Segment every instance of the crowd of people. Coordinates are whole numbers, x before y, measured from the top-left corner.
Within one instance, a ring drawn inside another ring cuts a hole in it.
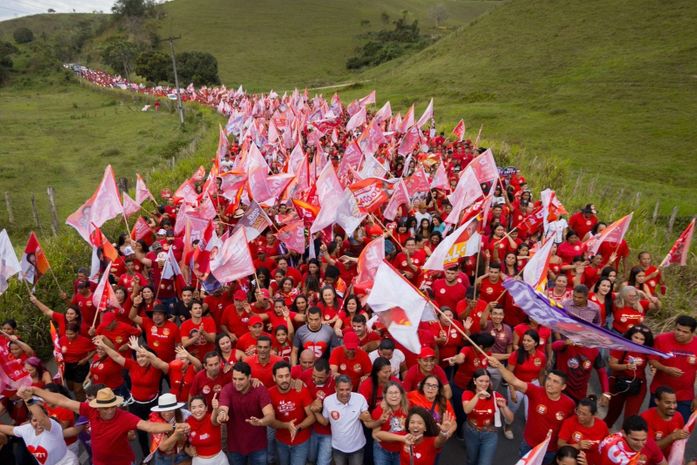
[[[3,391],[2,412],[12,423],[0,425],[0,463],[69,465],[84,451],[94,465],[129,465],[142,456],[154,464],[233,465],[330,465],[435,465],[448,442],[461,441],[468,465],[491,465],[501,441],[516,441],[521,455],[507,458],[511,464],[549,438],[543,463],[563,465],[662,465],[690,434],[690,417],[696,406],[697,321],[689,315],[678,316],[671,331],[654,335],[645,320],[661,308],[666,289],[660,267],[649,252],[632,250],[626,242],[605,242],[591,255],[586,244],[607,226],[591,202],[570,215],[560,208],[556,216],[533,222],[541,203],[519,172],[508,168],[494,181],[479,186],[486,197],[480,229],[483,239],[476,253],[463,256],[441,272],[424,269],[425,263],[456,225],[446,221],[455,207],[446,195],[456,189],[462,173],[484,149],[461,133],[452,138],[421,126],[433,120],[364,109],[375,101],[367,97],[345,107],[335,95],[330,102],[304,94],[251,96],[240,90],[187,88],[185,98],[214,106],[230,117],[212,167],[187,181],[194,191],[163,189],[158,204],[139,219],[147,227],[116,238],[109,280],[119,304],[102,309],[93,296],[100,278],[86,268],[78,269],[71,289],[59,297],[65,303],[51,307],[32,294],[30,303],[54,323],[63,364],[60,381],[47,370],[12,319],[3,323],[0,343],[7,347],[7,365],[31,378],[31,384]],[[575,316],[623,335],[627,339],[674,355],[666,359],[628,351],[609,351],[577,344],[532,320],[507,293],[503,280],[520,279],[523,269],[549,235],[554,239],[543,292]],[[388,192],[397,178],[408,186],[408,199],[387,216],[385,203],[364,217],[350,234],[336,223],[312,233],[303,230],[304,247],[294,249],[279,231],[292,222],[305,220],[308,229],[324,199],[316,188],[316,177],[330,163],[345,185],[379,173]],[[358,281],[364,247],[382,236],[386,261],[439,307],[438,319],[418,324],[420,351],[413,352],[365,302],[371,288]],[[254,143],[268,165],[264,180],[293,172],[292,182],[261,204],[270,221],[248,245],[256,272],[232,282],[217,282],[207,266],[206,240],[229,236],[256,200],[250,173],[239,189],[233,182]],[[127,88],[164,96],[172,89],[149,89],[97,71],[81,70],[82,77],[98,85]],[[200,218],[198,207],[210,201],[214,213],[195,236],[179,217]],[[357,146],[362,156],[347,169],[344,162]],[[164,272],[174,255],[182,275]],[[516,417],[525,419],[521,436],[512,426]],[[695,464],[695,457],[681,457],[679,463]],[[599,405],[608,408],[605,418],[597,416]],[[297,148],[304,157],[298,160],[288,152]],[[595,370],[600,386],[590,383]],[[435,182],[444,171],[445,183]]]

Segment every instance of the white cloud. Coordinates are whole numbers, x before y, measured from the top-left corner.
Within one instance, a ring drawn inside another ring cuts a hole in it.
[[[89,13],[95,11],[101,11],[105,13],[110,13],[115,0],[5,0],[0,3],[0,21],[17,17],[42,13],[47,13],[48,9],[52,8],[58,13],[70,13],[74,11],[80,13]]]

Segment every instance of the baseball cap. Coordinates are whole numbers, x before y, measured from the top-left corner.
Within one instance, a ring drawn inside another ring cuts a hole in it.
[[[268,289],[264,288],[263,287],[260,291],[264,298],[269,299],[270,299],[270,292]]]
[[[354,350],[358,348],[359,344],[359,339],[355,332],[351,331],[344,334],[343,343],[344,347],[349,350]]]
[[[428,347],[423,347],[420,352],[419,359],[425,359],[433,357],[435,357],[435,352],[432,348]]]
[[[234,295],[233,296],[234,300],[238,300],[241,301],[247,300],[247,296],[245,292],[246,291],[240,290],[235,291]]]
[[[248,326],[254,326],[258,324],[261,325],[263,325],[263,321],[260,316],[256,315],[255,315],[251,317],[250,317],[248,322]]]

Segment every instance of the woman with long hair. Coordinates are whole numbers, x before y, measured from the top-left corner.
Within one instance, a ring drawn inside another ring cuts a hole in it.
[[[518,276],[519,269],[518,266],[518,258],[517,253],[513,251],[508,251],[505,255],[504,259],[502,263],[502,268],[501,272],[507,277],[514,278]]]
[[[68,389],[74,393],[76,400],[81,401],[85,400],[83,384],[89,371],[89,362],[95,353],[95,347],[91,340],[83,335],[79,334],[79,327],[77,323],[67,323],[65,330],[65,334],[59,338],[59,343],[64,360],[64,378]]]
[[[373,363],[369,377],[362,381],[359,386],[358,392],[364,396],[368,402],[368,406],[371,411],[383,400],[383,395],[384,389],[388,382],[393,381],[398,381],[392,375],[391,361],[383,357],[377,357]]]
[[[305,294],[301,294],[296,296],[290,308],[294,312],[297,314],[306,315],[308,308],[309,308],[308,299]]]
[[[31,378],[32,380],[32,386],[42,388],[53,381],[50,373],[43,365],[43,364],[39,358],[35,356],[31,356],[24,361],[24,369]]]
[[[52,320],[56,327],[59,337],[65,336],[66,326],[71,323],[77,323],[80,333],[86,336],[88,333],[90,322],[83,322],[81,311],[77,305],[71,305],[66,309],[65,313],[56,312],[46,305],[33,295],[30,295],[30,302],[34,305],[47,317]]]
[[[630,351],[610,350],[608,365],[612,372],[609,385],[611,397],[605,421],[611,429],[623,410],[625,418],[638,414],[647,392],[646,377],[646,369],[648,365],[648,358],[646,354]],[[652,331],[646,326],[639,324],[629,329],[623,336],[636,344],[652,347],[654,342]]]
[[[661,302],[656,296],[652,294],[651,288],[646,281],[646,274],[644,270],[641,266],[636,266],[631,269],[626,285],[633,286],[642,292],[645,299],[649,301],[650,305],[650,310],[659,310],[661,306]]]
[[[562,302],[572,296],[572,291],[568,285],[568,278],[566,274],[562,273],[556,276],[553,287],[549,288],[546,293],[548,298],[555,300],[557,302]]]
[[[468,390],[463,393],[462,399],[463,409],[467,417],[464,429],[464,435],[468,461],[468,465],[491,465],[494,457],[498,440],[498,430],[502,423],[501,418],[497,417],[500,413],[507,424],[513,423],[514,413],[507,405],[504,397],[492,390],[491,380],[487,370],[479,368],[475,371]]]
[[[191,398],[190,405],[191,414],[186,421],[190,425],[191,429],[189,436],[188,445],[185,450],[189,455],[193,457],[192,465],[229,465],[228,459],[222,449],[222,438],[220,424],[217,419],[218,415],[218,400],[214,395],[211,405],[212,409],[209,414],[205,398],[197,395]]]
[[[362,313],[362,306],[359,299],[353,294],[346,297],[344,300],[342,308],[334,325],[334,330],[338,337],[343,337],[343,328],[347,328],[351,329],[351,325],[353,317],[361,313]]]
[[[425,377],[418,385],[417,390],[408,392],[407,397],[410,407],[420,406],[425,408],[431,415],[436,422],[441,421],[446,414],[456,415],[452,405],[445,395],[444,386],[438,377],[432,374]]]
[[[156,406],[152,408],[148,420],[157,423],[167,423],[173,426],[172,431],[165,433],[157,433],[151,435],[151,439],[150,450],[153,455],[153,465],[181,465],[190,464],[191,460],[184,450],[187,440],[186,435],[182,432],[176,431],[174,427],[177,423],[183,423],[190,414],[184,413],[183,408],[186,404],[183,402],[178,402],[176,396],[170,392],[159,396]]]
[[[534,329],[528,329],[520,339],[520,343],[516,350],[512,352],[508,359],[508,369],[519,379],[527,383],[532,383],[536,385],[541,385],[540,378],[545,367],[547,358],[544,352],[539,350],[540,338],[539,333]],[[525,409],[527,413],[527,396],[523,393],[516,391],[515,387],[509,384],[508,399],[511,411],[515,413],[523,402]],[[513,433],[510,424],[507,424],[504,429],[504,434],[506,438],[513,439]]]
[[[614,307],[614,302],[613,283],[609,278],[605,277],[598,280],[593,287],[588,299],[598,305],[600,309],[600,325],[606,328],[607,322],[607,316],[613,313]]]
[[[136,288],[134,288],[134,294],[132,297],[133,304],[138,310],[138,315],[142,317],[151,315],[155,306],[162,303],[156,298],[156,293],[151,285],[145,285],[136,292]]]
[[[224,373],[229,372],[234,364],[237,360],[235,357],[235,349],[231,339],[228,335],[224,333],[216,334],[215,344],[217,353],[220,355],[221,363],[221,368]]]
[[[379,425],[373,428],[373,438],[377,440],[373,442],[373,456],[375,465],[400,465],[400,452],[402,447],[401,443],[393,441],[389,441],[389,434],[400,435],[406,435],[406,419],[408,408],[407,396],[401,384],[395,381],[390,381],[384,386],[383,397],[383,401],[378,404],[372,412],[372,416],[373,420],[378,421]]]
[[[327,324],[331,326],[337,321],[339,312],[341,308],[341,302],[333,286],[323,286],[320,292],[320,301],[317,305],[322,311],[323,319],[323,323]]]

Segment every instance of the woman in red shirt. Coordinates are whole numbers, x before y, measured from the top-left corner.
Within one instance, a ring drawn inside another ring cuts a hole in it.
[[[423,407],[428,410],[435,421],[437,422],[443,419],[446,414],[455,415],[451,402],[445,396],[444,387],[439,378],[434,375],[427,375],[419,384],[417,390],[408,392],[407,397],[410,408],[415,407]]]
[[[387,359],[383,357],[377,357],[374,362],[369,377],[362,381],[359,386],[358,392],[364,396],[368,403],[369,410],[374,410],[379,403],[383,400],[384,389],[390,381],[398,381],[392,374],[391,362]]]
[[[228,460],[226,456],[222,451],[221,428],[217,420],[219,403],[215,394],[211,402],[212,406],[212,410],[209,414],[204,396],[195,396],[191,398],[190,405],[191,416],[185,421],[190,425],[191,429],[189,436],[189,445],[186,449],[186,452],[193,457],[192,465],[228,465]]]
[[[564,263],[567,266],[571,264],[574,257],[584,255],[584,248],[578,235],[573,230],[569,230],[566,235],[566,240],[558,245],[557,253]]]
[[[70,305],[66,310],[64,314],[54,311],[38,299],[33,295],[30,295],[30,300],[42,313],[53,321],[55,325],[59,336],[64,336],[66,331],[66,326],[70,323],[76,323],[80,329],[79,330],[82,335],[87,335],[90,323],[82,321],[81,311],[77,305]]]
[[[166,433],[156,433],[151,435],[150,451],[154,454],[153,460],[153,464],[158,465],[172,465],[185,463],[189,463],[189,456],[184,452],[187,436],[184,432],[176,431],[173,427],[173,430]],[[175,395],[171,393],[162,394],[158,399],[157,406],[153,407],[149,416],[148,420],[155,423],[166,423],[174,426],[178,423],[183,423],[185,418],[181,408],[185,406],[185,402],[178,402]]]
[[[646,379],[646,368],[648,364],[648,358],[646,354],[635,352],[611,350],[609,358],[608,365],[612,372],[610,379],[610,390],[611,396],[605,422],[611,429],[624,409],[624,418],[638,414],[647,392]],[[625,333],[624,337],[637,344],[652,347],[654,339],[651,330],[643,325],[635,325]],[[628,382],[639,386],[631,388],[625,382],[618,386],[618,380],[631,380]]]
[[[383,400],[372,412],[372,419],[381,423],[373,429],[373,437],[378,440],[373,442],[373,455],[375,464],[388,465],[400,465],[400,453],[402,446],[401,442],[390,441],[391,435],[406,436],[406,419],[408,408],[407,396],[401,384],[395,381],[389,381],[386,385],[383,394]]]
[[[107,387],[111,388],[118,395],[128,398],[130,397],[128,390],[125,386],[122,367],[109,357],[103,347],[106,346],[112,347],[112,343],[107,339],[103,339],[103,345],[97,347],[94,355],[90,363],[88,377],[90,384],[103,384]]]
[[[320,292],[320,301],[317,305],[322,311],[323,319],[323,323],[327,324],[331,326],[337,321],[339,312],[341,307],[341,302],[334,288],[330,286],[324,286]]]
[[[600,278],[593,287],[593,291],[589,295],[589,300],[597,304],[600,309],[600,325],[606,328],[607,320],[607,315],[612,314],[614,307],[613,282],[608,278]]]
[[[546,358],[545,353],[539,350],[540,338],[538,332],[534,329],[528,329],[520,339],[520,344],[515,351],[510,354],[508,361],[508,369],[515,374],[517,378],[522,380],[527,383],[531,383],[539,386],[541,374],[546,365]],[[523,402],[525,405],[525,410],[527,413],[527,396],[523,393],[517,392],[513,386],[509,384],[508,398],[510,405],[510,410],[515,413]],[[513,439],[513,433],[509,423],[504,427],[504,435],[509,439]]]
[[[141,288],[137,294],[134,287],[134,294],[132,297],[133,305],[138,308],[138,315],[142,317],[145,316],[151,316],[154,306],[162,303],[157,299],[155,299],[155,294],[152,287],[149,284]]]
[[[64,377],[68,387],[75,395],[77,400],[83,402],[85,398],[83,383],[89,371],[89,361],[93,356],[95,352],[95,347],[89,338],[79,334],[79,327],[77,323],[70,323],[66,326],[65,335],[59,338],[59,344],[64,360]]]
[[[426,409],[419,407],[413,407],[409,412],[406,421],[408,435],[400,437],[404,443],[400,455],[400,465],[435,465],[441,449],[456,429],[456,423],[453,415],[446,414],[441,423],[437,424]]]
[[[505,399],[499,393],[492,391],[490,377],[486,369],[478,369],[474,373],[469,390],[463,392],[462,399],[463,409],[468,418],[465,424],[464,435],[468,460],[467,464],[480,465],[491,465],[494,457],[498,440],[498,429],[501,424],[501,420],[498,416],[498,410],[502,414],[507,424],[513,423],[514,413],[507,407]]]
[[[235,357],[235,346],[228,335],[223,333],[221,333],[216,336],[215,346],[216,344],[216,350],[220,356],[221,362],[221,367],[224,373],[229,372],[234,364],[237,360]]]
[[[40,359],[35,356],[33,356],[26,359],[24,365],[24,369],[28,375],[32,378],[32,386],[42,388],[46,385],[52,382],[51,374],[43,365]]]
[[[653,295],[650,287],[646,282],[646,275],[644,271],[639,265],[635,267],[631,268],[629,276],[626,285],[633,286],[643,293],[646,300],[648,300],[650,304],[650,310],[660,310],[661,306],[661,302],[657,297]]]
[[[342,337],[345,328],[351,331],[352,324],[352,320],[355,315],[362,314],[367,315],[362,309],[360,301],[355,295],[350,295],[344,300],[343,307],[339,312],[337,320],[333,327],[338,337]]]
[[[290,363],[292,350],[292,341],[294,333],[292,326],[288,329],[285,325],[276,326],[274,333],[274,339],[272,345],[272,352]]]
[[[643,323],[647,312],[650,308],[650,304],[648,300],[641,300],[642,293],[633,286],[624,286],[618,293],[617,299],[614,304],[612,329],[619,334],[624,334],[633,326]]]

